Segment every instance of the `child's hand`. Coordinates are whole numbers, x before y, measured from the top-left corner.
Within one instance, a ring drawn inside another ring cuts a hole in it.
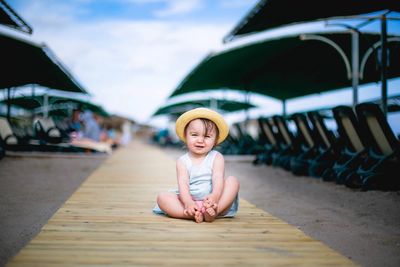
[[[194,216],[195,214],[196,209],[197,211],[197,207],[194,201],[193,201],[190,203],[185,204],[184,213],[185,215],[190,216]]]

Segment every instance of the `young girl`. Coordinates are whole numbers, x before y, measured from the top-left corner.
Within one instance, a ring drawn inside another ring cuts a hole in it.
[[[237,213],[239,199],[238,201],[239,182],[235,177],[231,176],[224,178],[224,160],[223,155],[212,149],[217,145],[224,141],[229,132],[229,128],[220,114],[210,109],[204,108],[196,108],[181,115],[176,122],[176,132],[178,136],[186,145],[188,152],[179,158],[176,163],[178,190],[171,192],[159,194],[157,198],[157,204],[153,211],[158,214],[165,214],[173,218],[192,219],[199,223],[204,221],[209,222],[214,221],[217,216],[222,217],[232,217]]]

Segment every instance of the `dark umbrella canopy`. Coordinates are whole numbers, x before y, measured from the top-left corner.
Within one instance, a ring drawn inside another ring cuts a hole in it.
[[[152,116],[165,115],[171,115],[178,116],[191,109],[199,107],[211,107],[215,106],[215,108],[225,112],[231,112],[243,110],[256,107],[252,104],[243,102],[221,99],[202,99],[200,100],[186,101],[164,106],[159,108]]]
[[[90,102],[74,98],[63,97],[50,95],[48,97],[48,102],[50,110],[62,110],[67,108],[69,104],[73,104],[78,107],[79,107],[83,110],[87,109],[92,111],[103,116],[108,116],[109,114],[100,106]],[[45,95],[37,95],[33,96],[22,96],[13,98],[9,100],[4,100],[0,101],[0,103],[4,103],[8,102],[11,105],[19,107],[28,110],[34,110],[44,106],[44,101]],[[58,105],[60,104],[67,104],[65,105]]]
[[[10,27],[23,32],[31,34],[33,30],[4,0],[0,0],[0,24]]]
[[[352,86],[343,60],[335,49],[325,43],[318,41],[302,41],[297,35],[278,39],[262,41],[250,44],[207,56],[179,85],[170,97],[201,90],[220,89],[226,88],[258,93],[283,100]],[[376,53],[372,53],[368,58],[363,73],[363,78],[360,84],[380,81],[380,75],[378,68]],[[328,38],[340,46],[351,63],[351,35],[347,33],[323,33],[318,35]],[[400,55],[399,42],[389,42],[390,53],[388,78],[400,77],[400,63],[398,59]],[[380,34],[362,33],[359,45],[361,58],[371,46],[380,40]]]
[[[294,23],[308,22],[321,19],[336,17],[340,17],[364,14],[383,10],[387,10],[400,12],[400,5],[398,0],[338,0],[332,1],[310,0],[294,1],[296,0],[261,0],[238,24],[224,39],[228,40],[245,35],[262,31]]]
[[[0,34],[0,50],[1,66],[0,89],[15,87],[31,84],[35,84],[54,89],[65,91],[86,93],[86,91],[74,78],[54,55],[50,49],[45,46],[41,46],[6,35]]]

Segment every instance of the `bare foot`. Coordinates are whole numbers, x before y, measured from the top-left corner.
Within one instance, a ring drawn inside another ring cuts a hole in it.
[[[204,213],[205,211],[205,206],[203,205],[203,201],[195,201],[197,208],[200,212]]]
[[[200,223],[204,221],[204,217],[202,212],[198,211],[196,211],[194,217],[194,219],[196,223]]]
[[[217,216],[217,204],[215,203],[212,204],[208,203],[203,206],[205,206],[204,219],[206,222],[210,222],[214,221]]]

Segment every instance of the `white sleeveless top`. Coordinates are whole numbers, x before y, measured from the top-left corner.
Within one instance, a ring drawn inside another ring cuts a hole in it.
[[[216,150],[211,150],[199,165],[193,165],[192,161],[190,157],[188,152],[179,158],[184,164],[188,172],[189,176],[189,188],[191,196],[195,200],[202,200],[208,195],[212,192],[212,174],[213,165],[215,157],[219,152],[215,151]]]

